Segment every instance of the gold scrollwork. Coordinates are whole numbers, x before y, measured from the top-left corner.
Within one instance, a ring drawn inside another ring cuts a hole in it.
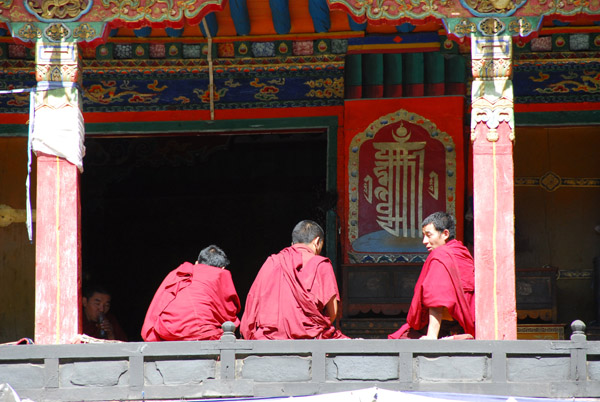
[[[486,14],[495,13],[503,14],[508,12],[521,5],[525,0],[467,0],[466,3],[468,6],[480,13]]]
[[[45,29],[44,33],[47,38],[54,42],[59,42],[66,38],[70,37],[71,33],[68,27],[61,23],[52,23]]]
[[[529,35],[532,31],[532,27],[531,23],[527,20],[523,18],[519,18],[510,22],[508,27],[508,31],[513,35],[517,34],[521,36],[525,36]]]
[[[87,23],[83,23],[74,29],[73,33],[73,37],[77,39],[88,41],[96,37],[97,36],[97,32],[96,31],[91,25]]]
[[[493,36],[499,34],[505,30],[505,25],[500,19],[494,18],[484,18],[479,24],[479,29],[482,34],[488,36]]]
[[[454,28],[455,34],[460,35],[468,35],[472,33],[476,32],[476,28],[475,24],[467,19],[463,19],[457,24],[456,24]]]
[[[9,9],[12,5],[13,0],[0,0],[0,8],[2,8]]]
[[[40,17],[46,19],[71,19],[79,17],[88,7],[91,0],[27,0],[27,4],[30,10],[31,10]]]
[[[28,40],[32,40],[41,38],[42,37],[42,33],[41,29],[37,28],[35,25],[28,23],[29,24],[25,24],[22,28],[18,30],[18,37],[22,39]]]

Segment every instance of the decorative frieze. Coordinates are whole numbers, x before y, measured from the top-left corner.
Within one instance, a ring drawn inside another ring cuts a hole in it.
[[[514,141],[513,87],[510,79],[512,72],[512,44],[511,37],[482,38],[472,37],[472,73],[474,79],[472,85],[471,140],[475,141],[478,132],[482,131],[481,126],[485,126],[487,140],[494,142],[499,140],[498,128],[503,121],[509,125],[509,139]]]

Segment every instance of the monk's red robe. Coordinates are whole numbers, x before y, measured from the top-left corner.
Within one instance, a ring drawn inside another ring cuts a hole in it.
[[[215,340],[220,338],[223,332],[221,325],[226,321],[233,321],[237,327],[239,323],[237,315],[241,308],[241,304],[233,283],[231,274],[228,270],[201,264],[193,264],[186,262],[176,269],[169,273],[160,286],[153,299],[146,315],[141,334],[144,341],[208,340]]]
[[[394,333],[387,337],[391,339],[399,339],[411,329],[420,330],[429,325],[429,308],[438,307],[446,307],[451,317],[458,322],[466,333],[475,336],[475,310],[474,287],[474,266],[473,259],[468,250],[460,241],[452,240],[447,243],[432,250],[426,260],[416,284],[412,301],[407,317],[407,323]]]
[[[324,312],[325,305],[334,297],[339,301],[339,293],[332,265],[327,258],[311,254],[306,246],[298,244],[284,249],[278,254],[270,256],[262,266],[248,294],[240,328],[241,333],[245,339],[343,339],[347,337],[334,327]]]

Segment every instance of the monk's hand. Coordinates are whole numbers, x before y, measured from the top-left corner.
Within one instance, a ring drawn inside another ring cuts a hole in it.
[[[104,319],[100,324],[100,328],[106,332],[106,339],[113,340],[115,339],[113,327],[109,319]]]
[[[436,340],[438,339],[437,336],[424,335],[419,338],[420,339],[432,339]]]

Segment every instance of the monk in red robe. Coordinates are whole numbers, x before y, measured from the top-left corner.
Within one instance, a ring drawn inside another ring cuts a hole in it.
[[[129,339],[116,318],[110,311],[112,297],[109,291],[99,284],[86,284],[83,290],[82,303],[83,307],[82,322],[82,330],[83,334],[96,338],[102,339],[126,341]]]
[[[237,316],[241,307],[240,301],[232,280],[231,273],[225,268],[230,264],[226,255],[219,247],[212,245],[201,251],[196,264],[186,262],[168,274],[157,291],[148,309],[142,329],[141,334],[144,341],[218,340],[224,332],[221,327],[224,322],[229,321],[233,322],[237,327],[239,323]]]
[[[333,268],[328,258],[319,255],[323,246],[324,231],[315,221],[305,220],[297,224],[292,233],[292,246],[284,249],[279,253],[268,258],[261,268],[248,294],[240,328],[241,333],[245,339],[253,340],[276,339],[349,339],[332,325],[337,317],[340,298]]]
[[[454,219],[451,215],[444,212],[436,212],[425,219],[422,224],[424,238],[423,242],[430,253],[425,262],[416,284],[414,294],[407,317],[407,323],[394,333],[388,336],[389,339],[438,339],[438,337],[453,337],[457,339],[472,339],[475,335],[474,262],[468,250],[461,242],[455,239],[455,224]]]

